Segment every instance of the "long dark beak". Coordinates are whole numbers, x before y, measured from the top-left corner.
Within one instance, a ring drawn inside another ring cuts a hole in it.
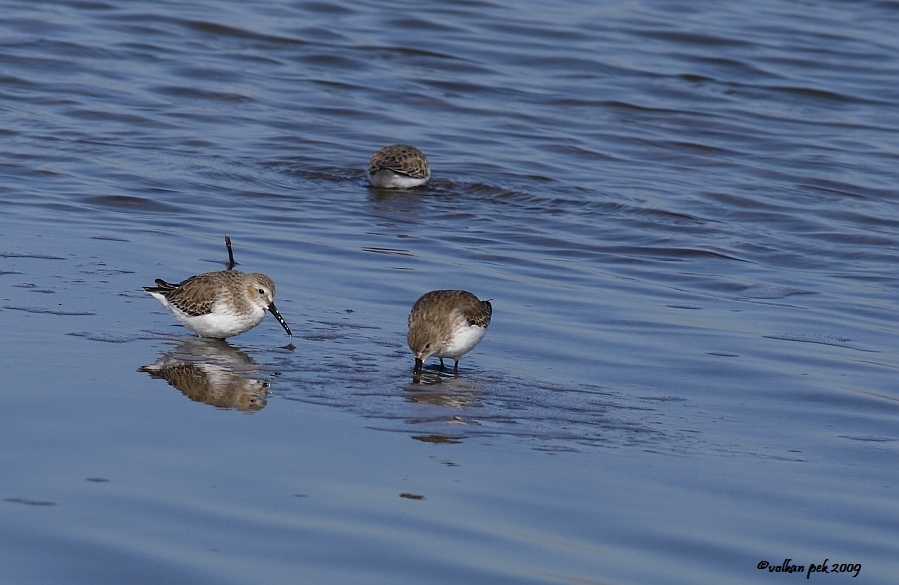
[[[422,369],[423,364],[423,360],[416,358],[415,360],[415,364],[413,372],[415,374],[420,374]]]
[[[273,302],[272,304],[268,305],[268,309],[274,316],[282,326],[288,335],[288,336],[293,337],[289,327],[286,322],[278,311]]]

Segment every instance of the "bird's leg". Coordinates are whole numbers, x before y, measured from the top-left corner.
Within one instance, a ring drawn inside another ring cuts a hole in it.
[[[235,265],[234,257],[233,255],[232,244],[229,236],[225,235],[225,243],[227,248],[229,259],[227,270],[231,270]]]

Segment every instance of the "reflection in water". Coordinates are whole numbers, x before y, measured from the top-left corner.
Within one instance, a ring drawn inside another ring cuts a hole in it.
[[[422,442],[438,444],[457,444],[462,442],[462,438],[432,434],[433,435],[419,436],[412,436],[411,438]]]
[[[419,370],[413,369],[411,381],[413,385],[421,384],[427,386],[433,386],[442,384],[451,380],[459,380],[460,376],[457,370],[447,369],[441,359],[440,364],[429,367],[423,367]]]
[[[422,388],[418,386],[410,386],[406,388],[406,401],[421,404],[430,404],[447,408],[452,408],[461,409],[467,406],[475,406],[480,398],[480,394],[475,388],[459,388],[443,389],[446,387],[435,387],[431,389]]]
[[[661,394],[648,388],[604,386],[566,383],[546,383],[499,370],[485,372],[474,369],[459,376],[429,368],[410,382],[408,365],[397,363],[391,376],[360,375],[360,368],[334,366],[359,358],[356,352],[312,368],[306,360],[302,368],[279,363],[279,396],[285,399],[349,410],[367,419],[368,428],[407,433],[414,440],[426,443],[454,444],[485,437],[510,436],[527,440],[538,450],[550,452],[577,451],[585,447],[639,447],[656,452],[691,453],[700,452],[743,452],[740,446],[730,442],[710,441],[700,429],[708,418],[704,413],[695,413],[691,400],[679,395]],[[397,335],[394,347],[398,363],[406,357]]]
[[[481,393],[477,385],[472,381],[455,376],[444,379],[442,372],[431,372],[427,371],[420,374],[413,375],[412,383],[406,387],[406,394],[405,398],[408,402],[428,404],[443,407],[458,409],[476,405],[480,398]]]
[[[440,372],[426,371],[414,377],[412,384],[406,386],[404,400],[411,405],[415,405],[415,413],[407,418],[407,422],[420,428],[425,427],[437,431],[437,424],[442,430],[422,435],[412,435],[412,439],[430,443],[451,444],[460,443],[465,438],[468,425],[478,425],[477,420],[467,415],[480,405],[482,398],[482,391],[476,382],[456,376],[444,379]]]
[[[193,401],[201,402],[220,408],[254,411],[265,408],[269,382],[248,377],[257,371],[256,365],[249,355],[222,340],[193,338],[182,342],[178,347],[162,356],[153,364],[141,367],[139,371],[148,372],[152,377],[164,379]]]

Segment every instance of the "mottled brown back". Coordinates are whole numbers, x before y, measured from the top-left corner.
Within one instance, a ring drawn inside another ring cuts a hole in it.
[[[409,316],[409,322],[410,328],[417,319],[432,321],[438,321],[440,315],[448,313],[448,308],[453,307],[459,310],[467,320],[470,325],[477,325],[485,328],[489,325],[492,314],[492,306],[490,301],[481,301],[472,293],[462,290],[437,290],[424,294],[414,305]]]
[[[210,288],[220,291],[231,291],[245,274],[235,270],[218,271],[193,276],[177,284],[172,284],[160,279],[156,279],[157,287],[144,287],[147,292],[159,293],[185,313],[192,316],[198,316],[210,313],[216,300],[216,295],[209,295]]]
[[[410,145],[399,144],[385,147],[374,154],[370,161],[368,170],[370,174],[385,169],[398,174],[407,175],[414,178],[426,178],[430,172],[426,156],[418,149]]]

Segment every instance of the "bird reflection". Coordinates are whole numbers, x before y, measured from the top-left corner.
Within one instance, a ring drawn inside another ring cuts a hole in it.
[[[246,411],[256,411],[266,407],[269,382],[248,377],[258,373],[256,365],[249,355],[220,339],[192,338],[182,342],[175,349],[164,354],[155,363],[141,367],[139,371],[147,372],[151,377],[163,379],[193,401],[205,403],[218,408]]]
[[[420,374],[413,375],[412,383],[406,386],[406,401],[413,403],[430,404],[436,406],[460,409],[476,405],[481,400],[481,391],[479,386],[470,380],[456,377],[444,377],[441,372],[426,371]]]

